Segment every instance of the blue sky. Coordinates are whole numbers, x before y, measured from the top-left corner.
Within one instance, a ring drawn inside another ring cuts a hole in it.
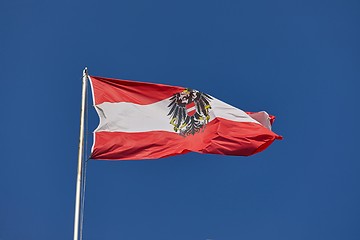
[[[84,230],[84,240],[110,239],[199,240],[246,240],[360,239],[360,166],[358,150],[360,131],[359,125],[360,27],[360,5],[358,1],[343,0],[331,1],[173,1],[34,1],[2,0],[0,4],[0,68],[2,113],[0,182],[0,240],[47,239],[72,239],[78,143],[82,69],[87,66],[91,75],[128,79],[189,87],[205,92],[246,111],[265,110],[277,116],[273,130],[284,136],[284,140],[276,142],[264,152],[250,157],[231,157],[211,155],[190,154],[153,161],[128,161],[122,162],[88,161]],[[89,134],[96,127],[98,120],[94,110],[89,108]]]

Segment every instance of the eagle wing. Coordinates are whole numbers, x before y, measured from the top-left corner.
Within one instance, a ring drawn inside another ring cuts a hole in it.
[[[170,98],[170,103],[168,106],[170,109],[168,116],[171,116],[171,124],[173,124],[176,129],[178,129],[183,121],[189,121],[186,111],[185,104],[182,104],[179,98],[180,96],[180,94],[178,93],[176,94]]]
[[[208,116],[208,112],[210,108],[211,110],[210,102],[212,99],[212,97],[204,93],[198,92],[197,95],[196,100],[195,98],[197,112],[198,112],[200,117],[201,115],[205,116]]]

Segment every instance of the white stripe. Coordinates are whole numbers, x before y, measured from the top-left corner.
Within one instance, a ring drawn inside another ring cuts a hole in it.
[[[270,117],[268,113],[264,111],[260,111],[262,112],[258,112],[249,114],[249,116],[257,121],[262,125],[270,130],[271,130],[271,126]]]
[[[140,105],[126,102],[114,103],[105,102],[95,106],[96,109],[100,118],[100,123],[98,127],[95,131],[97,132],[101,131],[120,132],[138,132],[162,130],[165,131],[173,131],[170,122],[170,117],[166,115],[168,114],[169,108],[167,107],[169,103],[169,98],[156,103],[147,105]]]
[[[196,109],[196,107],[194,106],[188,109],[187,110],[188,113]]]
[[[95,107],[100,119],[99,125],[95,132],[105,131],[112,132],[135,132],[158,131],[165,131],[174,132],[173,127],[170,123],[170,117],[168,114],[170,109],[168,106],[170,102],[169,98],[155,103],[147,105],[141,105],[127,102],[113,103],[105,102],[95,106]],[[215,98],[213,98],[210,103],[211,107],[210,112],[210,121],[211,121],[218,117],[238,122],[251,122],[261,124],[243,111],[221,101]]]

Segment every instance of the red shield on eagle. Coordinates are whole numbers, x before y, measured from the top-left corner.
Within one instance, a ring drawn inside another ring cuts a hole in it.
[[[196,113],[196,111],[195,102],[192,102],[186,105],[187,115],[191,117],[192,116]]]

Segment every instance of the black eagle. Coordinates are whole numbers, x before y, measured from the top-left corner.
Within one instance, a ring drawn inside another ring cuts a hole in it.
[[[209,95],[200,92],[196,90],[187,88],[183,91],[174,95],[170,99],[170,103],[168,106],[170,109],[168,115],[171,119],[170,122],[174,127],[174,131],[184,136],[192,134],[193,135],[201,130],[208,123],[210,118],[209,113],[209,109],[211,109],[210,101],[213,99]],[[195,109],[195,114],[189,114],[187,109],[190,105],[194,105]]]

